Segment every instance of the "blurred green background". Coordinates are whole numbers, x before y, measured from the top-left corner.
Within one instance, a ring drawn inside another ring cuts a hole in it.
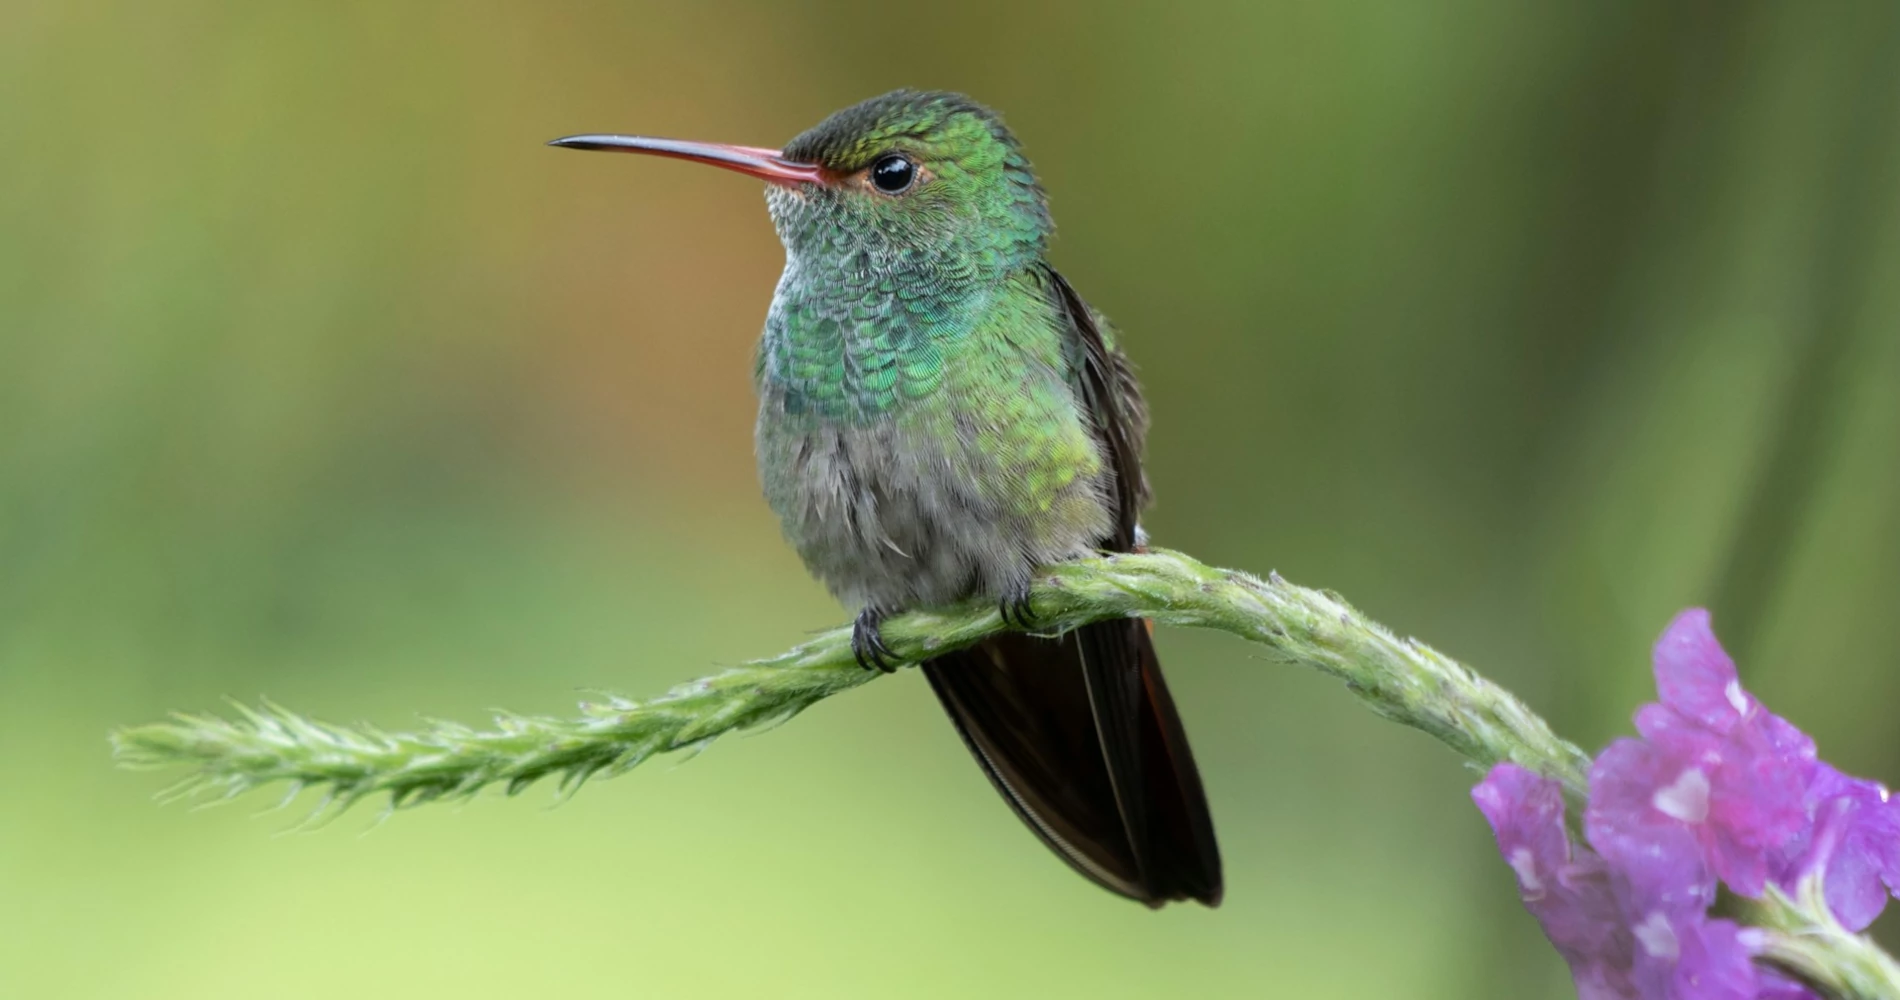
[[[842,615],[781,543],[752,479],[749,356],[781,259],[755,184],[714,170],[544,149],[548,137],[599,129],[777,144],[837,107],[900,85],[962,89],[1006,111],[1055,197],[1058,265],[1123,327],[1153,401],[1154,536],[1206,559],[1328,587],[1514,687],[1576,741],[1601,746],[1648,692],[1647,645],[1679,607],[1708,604],[1752,686],[1848,770],[1900,780],[1900,7],[1887,3],[1227,2],[1142,11],[1095,4],[172,2],[4,0],[0,16],[0,759],[0,994],[9,997],[1566,996],[1568,978],[1520,908],[1452,754],[1364,712],[1329,681],[1280,668],[1233,640],[1177,631],[1160,638],[1219,820],[1230,879],[1226,906],[1147,912],[1085,885],[1023,831],[971,763],[914,671],[836,699],[772,734],[722,743],[685,767],[659,762],[548,810],[549,790],[406,813],[377,828],[367,808],[309,835],[262,797],[202,813],[150,802],[163,777],[111,769],[107,728],[262,694],[323,717],[405,726],[420,712],[475,721],[490,707],[563,713],[587,686],[638,695],[789,644]]]

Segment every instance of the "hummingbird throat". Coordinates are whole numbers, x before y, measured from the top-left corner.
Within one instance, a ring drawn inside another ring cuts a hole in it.
[[[946,279],[933,270],[893,269],[845,266],[839,260],[813,261],[790,258],[768,317],[760,348],[759,373],[762,387],[780,393],[787,416],[809,416],[845,423],[866,422],[887,416],[904,405],[929,399],[943,386],[946,366],[961,350],[992,300],[984,285]]]

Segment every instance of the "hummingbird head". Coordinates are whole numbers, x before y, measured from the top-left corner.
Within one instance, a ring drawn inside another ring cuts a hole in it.
[[[1052,227],[1045,196],[1015,138],[996,113],[958,94],[899,90],[841,110],[791,141],[783,153],[788,159],[819,165],[826,179],[818,184],[772,188],[767,200],[782,241],[794,258],[837,253],[881,271],[925,265],[1015,265],[1041,255]]]
[[[898,90],[839,111],[777,150],[626,136],[588,135],[555,140],[554,146],[636,152],[690,159],[768,180],[767,204],[793,267],[843,267],[862,272],[927,272],[932,279],[956,283],[981,280],[1040,257],[1053,227],[1044,194],[1016,140],[994,112],[957,93]]]

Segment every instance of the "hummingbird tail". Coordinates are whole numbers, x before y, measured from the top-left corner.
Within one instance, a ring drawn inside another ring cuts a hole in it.
[[[1117,620],[1097,623],[1053,639],[1010,632],[923,664],[925,673],[968,746],[1004,798],[1043,841],[1081,874],[1111,891],[1154,907],[1188,898],[1216,907],[1222,896],[1221,862],[1201,781],[1143,620]]]

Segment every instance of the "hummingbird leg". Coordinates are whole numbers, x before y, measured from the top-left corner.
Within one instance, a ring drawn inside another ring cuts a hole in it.
[[[1026,579],[1011,585],[1004,593],[999,604],[999,615],[1005,625],[1027,631],[1034,624],[1037,618],[1032,606],[1031,583]]]
[[[891,673],[896,670],[895,656],[883,640],[880,629],[882,622],[892,612],[872,605],[866,605],[859,613],[853,624],[851,642],[854,657],[861,668]]]

